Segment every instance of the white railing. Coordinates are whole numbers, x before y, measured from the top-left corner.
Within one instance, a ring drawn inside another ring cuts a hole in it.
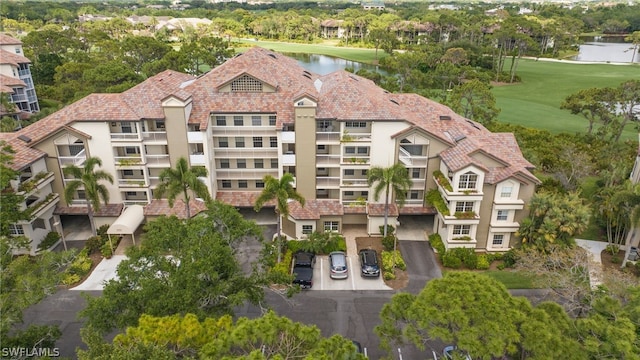
[[[365,156],[361,155],[345,154],[342,159],[342,163],[345,164],[352,164],[357,165],[368,164],[370,160],[370,156],[369,155],[365,155]]]
[[[144,200],[141,199],[137,200],[123,200],[123,202],[124,206],[139,205],[145,205],[149,204],[149,202],[148,200]]]
[[[329,165],[333,164],[336,165],[340,164],[341,155],[316,155],[316,164],[319,165]]]
[[[424,200],[420,199],[406,199],[404,203],[406,205],[422,205],[424,204]]]
[[[359,179],[343,178],[342,183],[343,186],[356,186],[360,187],[367,186],[368,188],[368,183],[366,179]]]
[[[123,179],[118,179],[118,182],[119,186],[126,187],[142,187],[147,185],[145,179],[143,178],[125,178]]]
[[[251,147],[245,148],[223,148],[217,147],[213,149],[216,157],[227,157],[232,158],[236,157],[245,158],[267,158],[272,157],[274,158],[278,156],[277,148],[255,148]]]
[[[156,186],[160,184],[160,177],[155,177],[149,176],[149,183],[151,187]]]
[[[150,132],[142,132],[142,137],[144,141],[166,141],[167,139],[167,133],[164,131],[154,131]]]
[[[316,135],[316,141],[327,141],[336,142],[340,141],[340,133],[338,132],[317,132]]]
[[[294,154],[284,154],[286,155],[282,155],[282,164],[283,166],[287,166],[296,165],[296,155]]]
[[[341,138],[342,141],[347,142],[367,141],[371,141],[371,134],[369,133],[352,133],[348,130]]]
[[[206,158],[204,154],[193,154],[191,155],[190,156],[190,162],[192,166],[195,165],[205,165],[206,163]]]
[[[340,183],[340,178],[338,177],[316,177],[316,186],[332,186],[339,187]]]
[[[83,165],[86,159],[86,156],[85,149],[84,149],[74,156],[59,156],[58,158],[61,166],[71,165],[75,165],[78,166]]]
[[[138,155],[134,156],[115,156],[114,159],[117,165],[122,166],[136,166],[141,165],[143,164],[143,160],[141,155]]]
[[[249,168],[247,169],[216,169],[216,178],[221,179],[236,179],[240,178],[245,179],[262,179],[266,175],[271,175],[277,177],[278,173],[277,169],[268,169],[270,168],[262,169]]]
[[[187,138],[189,143],[203,143],[204,139],[204,133],[199,131],[195,132],[196,131],[188,131],[187,134]]]
[[[411,155],[408,151],[401,147],[399,149],[399,160],[405,165],[409,166],[413,165]]]
[[[295,138],[295,132],[291,131],[283,131],[282,134],[282,143],[295,143],[296,136]]]
[[[170,159],[168,154],[153,154],[149,155],[149,153],[146,157],[147,165],[170,165]]]
[[[111,133],[110,136],[112,140],[140,140],[140,137],[138,133]]]

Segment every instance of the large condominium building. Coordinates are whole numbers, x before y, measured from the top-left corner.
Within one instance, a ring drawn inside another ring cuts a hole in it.
[[[18,145],[19,159],[15,168],[31,166],[37,162],[46,163],[46,173],[53,172],[52,193],[61,193],[68,180],[61,170],[69,164],[82,165],[88,156],[102,158],[102,169],[114,174],[114,185],[107,184],[112,204],[104,209],[103,222],[113,221],[124,205],[144,204],[146,217],[156,216],[167,210],[166,202],[153,197],[161,171],[174,165],[181,156],[187,158],[192,166],[204,166],[208,172],[205,182],[214,198],[238,207],[251,207],[264,186],[264,175],[279,177],[286,173],[294,174],[296,188],[306,199],[305,207],[290,201],[290,215],[284,222],[284,233],[293,238],[300,238],[314,231],[340,231],[344,225],[363,225],[372,234],[378,234],[384,213],[384,193],[377,202],[367,183],[367,172],[373,166],[387,167],[400,162],[405,166],[413,183],[404,206],[390,205],[390,224],[396,224],[404,216],[420,216],[425,225],[441,235],[447,247],[470,247],[484,251],[504,251],[511,247],[520,220],[526,215],[525,206],[539,181],[530,171],[533,166],[523,157],[512,133],[492,133],[476,122],[461,117],[447,107],[415,94],[394,94],[377,87],[372,81],[341,70],[324,76],[308,72],[294,60],[261,48],[252,48],[198,78],[173,71],[165,71],[120,94],[92,94],[16,133],[11,141]],[[83,214],[84,194],[80,190],[70,206],[57,205],[54,215]],[[446,207],[438,210],[426,203],[425,196],[430,189],[436,189]]]
[[[30,70],[30,65],[31,61],[23,55],[22,42],[8,35],[0,33],[0,95],[9,94],[11,103],[15,104],[16,109],[5,109],[3,105],[0,109],[0,116],[9,115],[13,115],[17,116],[21,113],[34,113],[39,111],[39,106]]]

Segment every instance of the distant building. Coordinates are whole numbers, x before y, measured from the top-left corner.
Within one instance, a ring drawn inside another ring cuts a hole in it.
[[[0,93],[4,96],[8,96],[11,103],[15,105],[13,109],[7,108],[3,105],[0,108],[0,116],[4,116],[8,115],[15,118],[24,117],[28,117],[29,114],[39,112],[40,110],[36,93],[30,69],[31,61],[23,55],[22,42],[6,34],[0,33]]]
[[[366,2],[362,2],[362,8],[365,10],[385,10],[385,6],[384,1],[370,1]]]

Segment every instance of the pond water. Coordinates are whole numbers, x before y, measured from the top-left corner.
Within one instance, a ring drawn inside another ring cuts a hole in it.
[[[324,55],[295,53],[284,53],[282,54],[297,60],[299,64],[309,71],[317,74],[324,75],[331,73],[338,70],[343,70],[347,68],[352,68],[356,71],[362,69],[386,73],[377,66],[333,57]]]
[[[580,45],[579,54],[571,59],[578,61],[593,62],[604,62],[627,63],[632,62],[632,55],[634,57],[633,44],[624,41],[624,37],[584,37],[580,39],[585,42]],[[636,53],[633,62],[640,63],[640,54]]]

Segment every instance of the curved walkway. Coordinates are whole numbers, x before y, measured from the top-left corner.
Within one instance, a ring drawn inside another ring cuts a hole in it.
[[[597,241],[580,239],[576,239],[576,244],[586,250],[590,253],[589,272],[590,284],[592,288],[594,288],[602,284],[602,278],[603,270],[601,256],[602,251],[607,247],[608,243],[606,242]]]

